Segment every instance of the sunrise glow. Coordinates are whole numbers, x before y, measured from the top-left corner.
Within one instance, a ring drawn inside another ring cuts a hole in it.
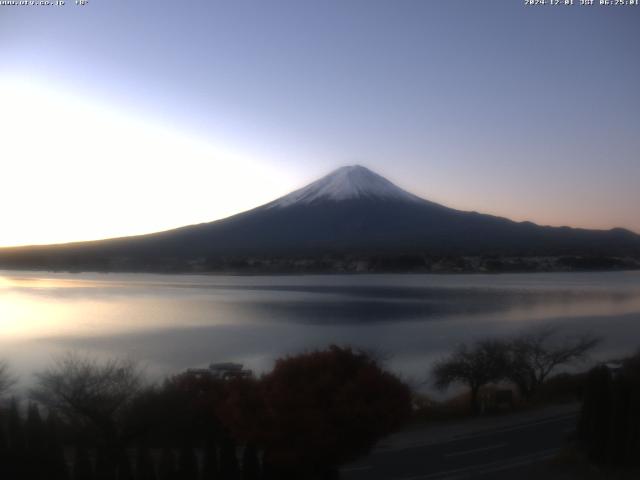
[[[213,139],[200,139],[179,130],[98,102],[16,78],[0,80],[0,103],[3,113],[0,120],[3,183],[0,192],[3,225],[0,246],[56,243],[140,234],[221,218],[266,202],[283,191],[283,185],[277,183],[287,176],[267,164],[224,146],[216,145]]]

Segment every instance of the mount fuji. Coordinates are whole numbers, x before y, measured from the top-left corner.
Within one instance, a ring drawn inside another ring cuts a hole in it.
[[[297,204],[307,205],[324,201],[340,201],[360,199],[394,200],[412,202],[418,202],[423,200],[401,189],[386,179],[364,167],[358,165],[342,167],[301,189],[295,191],[273,202],[268,206],[277,207],[287,207]]]
[[[640,258],[640,236],[624,229],[598,230],[540,226],[530,222],[516,222],[501,217],[457,210],[423,199],[404,190],[367,168],[355,165],[340,168],[307,186],[257,208],[220,220],[147,235],[81,243],[0,249],[0,268],[129,271],[204,271],[227,270],[299,270],[308,267],[312,270],[334,271],[336,257],[361,262],[384,258],[417,258],[420,265],[428,265],[428,259],[470,257],[590,257]]]

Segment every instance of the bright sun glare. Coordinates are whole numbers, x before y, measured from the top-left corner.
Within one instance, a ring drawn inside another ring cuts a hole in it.
[[[4,132],[0,150],[3,183],[0,191],[3,219],[0,246],[52,243],[103,238],[150,232],[221,218],[255,206],[283,193],[276,183],[282,174],[265,162],[257,161],[227,147],[222,147],[117,109],[19,79],[0,81],[0,102],[3,114],[0,118],[0,131]]]

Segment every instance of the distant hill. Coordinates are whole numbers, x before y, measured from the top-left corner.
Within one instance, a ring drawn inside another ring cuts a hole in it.
[[[540,226],[529,222],[515,222],[505,218],[453,209],[423,199],[403,190],[379,175],[361,166],[348,166],[339,169],[301,189],[255,209],[220,220],[147,235],[80,243],[0,249],[0,268],[118,271],[251,271],[434,270],[433,265],[438,264],[446,271],[448,262],[453,270],[482,270],[518,269],[637,268],[640,257],[640,236],[624,229],[600,230]]]

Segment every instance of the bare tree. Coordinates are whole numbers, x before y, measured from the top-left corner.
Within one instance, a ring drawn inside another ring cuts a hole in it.
[[[0,364],[0,398],[4,396],[13,386],[16,382],[16,378],[10,373],[9,366],[7,362],[1,359]]]
[[[479,412],[478,397],[479,389],[488,383],[499,381],[505,377],[508,358],[508,345],[504,342],[497,340],[482,340],[476,342],[470,347],[465,344],[460,344],[452,354],[436,363],[432,371],[436,387],[443,390],[456,383],[467,385],[470,389],[470,404],[471,410],[474,414]]]
[[[557,328],[544,328],[534,332],[524,334],[513,339],[509,345],[509,365],[507,378],[516,385],[521,395],[527,399],[531,398],[552,372],[560,366],[566,365],[585,360],[591,350],[599,344],[602,339],[591,334],[586,334],[579,336],[569,336],[559,337]]]
[[[56,358],[53,366],[36,374],[36,385],[31,392],[31,396],[37,401],[60,414],[69,421],[78,424],[82,424],[95,428],[107,446],[112,447],[121,441],[121,422],[124,411],[143,386],[143,374],[134,360],[118,358],[99,361],[90,357],[74,353],[66,353]]]

